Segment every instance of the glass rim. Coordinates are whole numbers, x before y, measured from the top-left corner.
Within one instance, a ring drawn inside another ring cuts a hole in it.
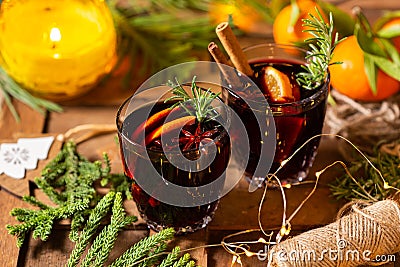
[[[244,53],[245,52],[247,52],[251,49],[254,49],[264,47],[276,47],[285,49],[286,48],[301,51],[307,54],[309,51],[301,47],[291,44],[287,44],[270,42],[265,42],[267,43],[262,43],[249,45],[243,48]]]
[[[124,107],[126,107],[131,99],[138,94],[134,93],[134,94],[130,96],[126,99],[123,102],[119,107],[117,111],[116,118],[116,122],[118,135],[122,137],[123,139],[127,141],[133,146],[153,153],[170,154],[180,153],[185,154],[189,154],[194,152],[199,151],[199,148],[193,148],[188,150],[182,151],[184,150],[179,149],[179,151],[174,150],[170,151],[166,151],[158,149],[151,148],[145,147],[147,146],[134,141],[123,133],[122,129],[126,115],[123,121],[120,120]],[[231,119],[227,114],[224,126],[219,123],[223,128],[223,129],[219,135],[213,139],[212,138],[213,142],[204,145],[203,148],[206,148],[219,141],[226,136],[229,136],[228,131],[225,129],[230,127]],[[154,105],[162,102],[153,101],[148,103]],[[218,96],[216,100],[223,104],[224,103]],[[230,113],[230,110],[226,108],[224,104],[222,107],[225,107],[226,112],[228,114]],[[145,90],[139,93],[139,94],[146,91],[150,89],[154,89],[156,87],[152,87]],[[127,115],[129,116],[133,112],[133,111]]]
[[[317,87],[318,89],[311,95],[303,99],[297,101],[285,103],[276,103],[268,102],[269,108],[278,107],[292,107],[301,106],[309,102],[319,98],[323,94],[324,94],[329,90],[330,78],[330,72],[327,68],[326,76],[323,83]],[[243,48],[243,52],[249,52],[251,49],[275,47],[281,49],[291,49],[303,52],[306,54],[309,54],[309,51],[303,48],[290,44],[285,44],[270,42],[266,43],[261,43],[247,46]],[[236,96],[241,97],[238,95],[229,88],[226,88],[229,92]],[[307,60],[304,58],[304,63]],[[253,101],[257,103],[259,101]],[[300,62],[300,59],[297,60]]]

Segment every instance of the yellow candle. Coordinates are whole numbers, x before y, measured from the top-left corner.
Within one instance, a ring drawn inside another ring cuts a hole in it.
[[[32,92],[43,97],[55,100],[69,99],[85,92],[92,87],[101,77],[110,72],[116,61],[116,32],[110,12],[104,0],[6,0],[1,4],[0,15],[0,53],[2,57],[2,65],[11,77]]]

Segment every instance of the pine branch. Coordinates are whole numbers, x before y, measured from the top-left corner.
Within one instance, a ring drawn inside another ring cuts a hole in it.
[[[43,210],[51,208],[49,206],[36,199],[35,197],[31,196],[25,196],[21,199],[24,201],[34,206],[36,206]]]
[[[77,266],[81,261],[81,266],[103,266],[114,246],[119,232],[126,226],[136,220],[136,216],[126,216],[122,201],[122,194],[128,192],[130,186],[122,181],[122,175],[110,175],[110,163],[107,156],[105,156],[105,167],[98,161],[92,163],[77,153],[76,146],[73,142],[67,142],[59,153],[42,171],[42,176],[36,181],[44,181],[41,185],[48,195],[57,202],[55,207],[46,205],[32,197],[25,197],[24,200],[40,208],[37,210],[16,208],[11,211],[11,215],[23,223],[15,225],[7,225],[8,232],[17,237],[17,246],[21,247],[27,234],[31,231],[34,238],[40,238],[45,241],[50,234],[55,221],[68,218],[72,219],[71,230],[71,238],[77,241],[67,263],[68,267]],[[152,236],[144,238],[129,249],[110,265],[114,267],[121,266],[155,266],[164,259],[168,241],[174,237],[174,230],[170,227]],[[178,259],[178,247],[166,255],[166,263],[170,266],[195,266],[189,254],[185,255]],[[93,189],[93,182],[99,179],[109,181],[114,189],[98,201],[96,193]],[[94,240],[85,258],[81,260],[82,255],[89,243],[93,239],[102,220],[108,214],[111,204],[112,208],[111,222],[103,228]],[[117,179],[118,184],[112,184]],[[116,187],[122,191],[115,191]],[[80,228],[84,229],[79,234]],[[83,228],[87,218],[87,223]],[[56,184],[58,188],[53,187]]]
[[[202,1],[185,0],[181,1],[151,1],[144,5],[138,5],[135,1],[131,0],[125,1],[123,7],[118,1],[110,0],[109,5],[117,29],[121,38],[119,49],[122,58],[129,57],[134,66],[139,57],[143,63],[139,71],[133,66],[129,71],[126,77],[131,77],[132,73],[140,77],[140,74],[148,74],[149,71],[153,73],[169,66],[184,62],[196,60],[199,58],[193,51],[205,52],[204,48],[208,45],[209,41],[216,38],[214,27],[210,22],[204,6],[208,7],[208,0]]]
[[[353,161],[350,167],[348,167],[350,173],[355,179],[354,181],[347,173],[337,178],[334,182],[330,184],[330,188],[333,195],[338,199],[353,200],[357,200],[361,199],[366,201],[370,201],[371,197],[381,201],[396,193],[397,188],[400,188],[400,180],[397,178],[400,177],[400,158],[397,156],[384,153],[376,150],[373,154],[367,157],[382,174],[387,183],[386,187],[384,182],[379,174],[369,164],[365,159],[361,158]]]

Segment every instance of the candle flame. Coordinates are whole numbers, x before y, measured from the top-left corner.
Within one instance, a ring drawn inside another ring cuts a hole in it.
[[[60,28],[54,27],[52,29],[51,27],[50,34],[50,40],[54,42],[58,42],[60,41],[62,36],[61,37],[61,33],[59,29]]]

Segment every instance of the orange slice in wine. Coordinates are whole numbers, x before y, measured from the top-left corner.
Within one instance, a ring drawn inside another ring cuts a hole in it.
[[[262,79],[263,85],[265,91],[268,95],[271,102],[282,103],[286,102],[290,102],[294,100],[291,84],[288,76],[282,72],[270,66],[268,66],[263,69],[263,75]]]
[[[186,116],[184,117],[178,118],[174,120],[168,122],[164,124],[157,128],[148,135],[146,136],[145,140],[145,144],[147,145],[151,143],[154,140],[160,137],[161,135],[166,134],[174,130],[181,129],[184,125],[194,123],[197,117],[193,116]]]
[[[140,142],[139,137],[140,133],[145,132],[149,132],[160,126],[165,118],[172,113],[180,110],[180,107],[175,107],[172,109],[170,108],[164,109],[156,113],[151,116],[146,120],[139,125],[133,133],[131,137],[133,141]]]

